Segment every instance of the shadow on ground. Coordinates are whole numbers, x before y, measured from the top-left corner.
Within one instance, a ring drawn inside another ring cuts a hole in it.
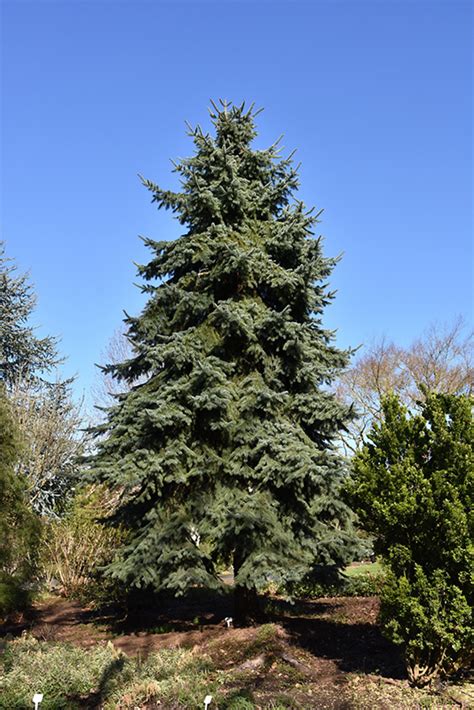
[[[7,634],[18,635],[26,630],[41,639],[49,641],[66,641],[83,646],[91,646],[101,640],[110,640],[127,653],[144,655],[161,647],[200,645],[205,649],[207,643],[224,629],[224,617],[232,615],[232,590],[226,590],[222,593],[210,593],[203,590],[195,590],[184,598],[156,595],[131,600],[129,607],[95,611],[85,608],[77,601],[57,598],[37,605],[26,616],[0,628],[0,636]],[[351,672],[380,675],[386,678],[401,679],[406,677],[398,649],[383,637],[377,624],[378,600],[374,598],[334,598],[300,601],[294,606],[278,598],[266,599],[268,621],[278,624],[286,631],[290,643],[310,652],[316,660],[331,661],[341,673]]]
[[[328,600],[302,601],[293,606],[282,600],[273,601],[270,617],[273,622],[281,625],[289,635],[290,642],[311,652],[314,656],[335,661],[340,671],[380,675],[387,678],[398,679],[407,678],[399,649],[383,636],[377,623],[378,601],[373,598],[333,598]]]

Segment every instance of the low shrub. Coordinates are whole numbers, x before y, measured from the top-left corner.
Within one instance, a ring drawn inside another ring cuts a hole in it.
[[[380,620],[390,638],[396,643],[404,646],[409,678],[413,685],[425,685],[435,678],[445,668],[454,671],[463,666],[469,667],[474,659],[474,632],[472,624],[472,609],[462,589],[451,584],[447,572],[438,569],[431,574],[426,574],[421,567],[417,565],[411,579],[404,576],[398,578],[392,573],[388,575],[382,599]]]
[[[383,589],[386,577],[385,573],[382,571],[377,571],[375,572],[368,572],[360,575],[348,577],[344,577],[340,596],[380,596]]]
[[[31,591],[25,588],[25,584],[23,580],[19,580],[12,576],[0,574],[0,618],[6,617],[13,612],[18,611],[22,611],[27,608],[31,601],[32,595]]]
[[[51,521],[45,530],[43,546],[44,572],[47,586],[69,597],[77,598],[85,602],[92,602],[99,606],[116,601],[117,589],[113,582],[103,577],[102,570],[112,559],[119,543],[123,538],[123,533],[119,530],[106,527],[98,521],[104,514],[104,493],[99,487],[89,487],[79,490],[71,502],[62,518]]]
[[[292,597],[300,598],[340,597],[363,596],[378,596],[381,594],[385,579],[385,575],[381,570],[373,573],[369,572],[355,576],[348,576],[345,574],[341,574],[338,580],[327,582],[315,580],[309,576],[301,581],[287,586],[279,591]]]

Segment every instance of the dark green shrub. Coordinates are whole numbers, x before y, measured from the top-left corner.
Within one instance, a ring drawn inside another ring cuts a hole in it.
[[[404,646],[408,667],[409,676],[414,685],[424,685],[437,676],[440,671],[453,669],[467,658],[473,637],[472,626],[472,609],[463,590],[450,582],[449,574],[439,569],[427,575],[420,565],[416,565],[411,580],[404,576],[397,578],[393,573],[388,576],[384,591],[380,619],[391,639],[395,642]]]
[[[426,399],[417,413],[411,413],[394,397],[387,398],[384,404],[384,422],[372,428],[371,440],[354,459],[354,477],[348,488],[349,498],[365,529],[374,535],[374,549],[383,559],[388,572],[381,599],[381,621],[387,635],[404,649],[409,678],[414,685],[424,685],[440,674],[446,674],[467,662],[474,640],[474,592],[472,572],[474,568],[474,499],[472,401],[469,397],[426,393]]]
[[[0,575],[0,617],[6,616],[15,611],[23,610],[30,604],[32,595],[31,591],[26,589],[23,580],[18,580],[8,575]]]
[[[0,391],[0,618],[13,611],[25,607],[29,598],[29,593],[35,580],[40,531],[39,517],[28,507],[24,478],[16,472],[15,467],[20,449],[20,441],[17,427],[13,418],[8,401],[2,388]]]

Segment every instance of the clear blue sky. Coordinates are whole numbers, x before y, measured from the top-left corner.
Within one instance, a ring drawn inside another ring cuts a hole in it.
[[[326,324],[337,329],[340,346],[363,344],[383,334],[401,344],[410,342],[433,320],[448,321],[459,313],[470,319],[472,306],[472,100],[471,67],[472,3],[459,0],[345,0],[303,2],[109,1],[2,1],[2,237],[23,271],[29,269],[40,301],[35,316],[40,332],[60,335],[66,374],[78,373],[77,392],[87,392],[95,376],[94,367],[125,310],[135,315],[142,305],[133,262],[148,259],[137,234],[170,239],[180,232],[169,213],[158,214],[136,176],[139,172],[168,188],[176,185],[169,159],[188,155],[192,144],[185,134],[184,119],[207,127],[209,98],[247,99],[266,109],[259,117],[258,147],[267,145],[284,132],[287,150],[298,148],[297,159],[302,161],[300,195],[309,206],[325,207],[321,228],[327,255],[345,254],[330,283],[339,293],[327,313]]]

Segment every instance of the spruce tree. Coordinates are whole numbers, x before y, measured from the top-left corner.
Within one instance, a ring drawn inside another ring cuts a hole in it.
[[[316,565],[341,567],[354,551],[350,512],[338,494],[345,469],[334,442],[350,411],[335,399],[328,386],[348,361],[349,353],[335,348],[332,332],[323,328],[320,315],[332,297],[326,281],[337,260],[322,256],[321,239],[313,239],[312,230],[317,221],[294,196],[299,180],[291,158],[282,159],[276,144],[265,150],[253,150],[256,112],[222,102],[210,112],[216,135],[207,134],[199,127],[189,130],[196,148],[193,156],[174,165],[183,186],[179,192],[167,191],[143,178],[158,207],[173,210],[183,228],[183,235],[173,241],[144,240],[153,255],[148,264],[138,267],[149,299],[140,316],[125,319],[134,354],[128,361],[108,367],[114,376],[132,386],[109,411],[107,422],[95,431],[100,435],[96,454],[91,462],[91,478],[119,491],[119,501],[113,520],[128,527],[129,539],[107,571],[114,577],[136,585],[182,592],[197,584],[216,588],[220,583],[216,570],[225,563],[234,565],[236,615],[242,619],[252,617],[257,588],[270,580],[281,582],[296,579]]]
[[[73,476],[77,475],[78,463],[77,458],[84,437],[78,435],[81,422],[79,407],[73,403],[71,387],[74,378],[61,380],[55,370],[62,360],[58,353],[58,339],[52,336],[38,338],[31,323],[37,299],[28,274],[19,272],[14,260],[5,255],[5,243],[0,240],[0,385],[2,394],[7,398],[20,432],[22,442],[15,466],[16,475],[24,481],[31,507],[43,515],[54,515],[72,491]]]
[[[36,377],[39,373],[49,371],[60,362],[57,350],[57,342],[55,338],[50,336],[42,338],[35,337],[34,329],[28,324],[36,304],[36,296],[26,274],[18,274],[16,264],[5,255],[5,243],[0,241],[0,380],[9,388],[18,377]]]

